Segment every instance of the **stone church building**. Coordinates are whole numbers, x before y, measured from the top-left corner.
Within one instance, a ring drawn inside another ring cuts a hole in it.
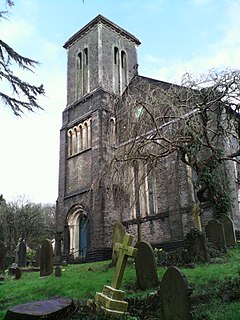
[[[71,37],[64,46],[68,53],[67,76],[67,105],[62,114],[62,127],[60,131],[60,146],[59,189],[56,214],[57,232],[63,236],[63,254],[76,260],[89,260],[109,258],[111,253],[113,227],[115,222],[121,221],[127,232],[134,234],[136,241],[139,225],[137,217],[141,215],[142,238],[155,245],[164,247],[180,245],[185,235],[194,225],[194,221],[192,211],[194,202],[192,184],[189,178],[189,170],[185,164],[177,159],[176,155],[171,155],[163,160],[153,174],[146,176],[140,184],[133,183],[130,189],[116,188],[109,192],[109,185],[110,173],[106,169],[112,155],[123,141],[123,128],[117,129],[116,109],[120,105],[117,98],[124,95],[128,87],[143,84],[164,87],[170,84],[138,75],[138,65],[137,48],[140,44],[139,40],[130,33],[104,17],[99,15]],[[235,200],[235,209],[232,217],[237,228],[240,229],[238,214],[238,204]],[[128,176],[135,173],[130,170]],[[139,201],[131,201],[132,198]]]

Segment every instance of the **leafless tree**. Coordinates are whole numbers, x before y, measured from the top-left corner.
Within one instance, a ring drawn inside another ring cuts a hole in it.
[[[130,162],[133,166],[136,162],[148,165],[146,170],[144,171],[141,184],[149,173],[156,165],[160,161],[175,154],[196,173],[197,177],[195,184],[197,195],[197,200],[201,202],[210,201],[217,211],[227,211],[231,203],[230,195],[226,192],[228,183],[221,178],[222,163],[226,161],[232,161],[239,163],[240,150],[239,146],[240,132],[240,118],[239,114],[240,98],[240,70],[226,70],[220,73],[213,70],[206,75],[194,76],[187,74],[183,76],[181,85],[176,85],[141,77],[134,79],[116,104],[117,124],[117,136],[116,151],[111,162],[113,175],[112,180],[115,186],[124,180],[124,174],[130,186],[132,179],[128,169]]]

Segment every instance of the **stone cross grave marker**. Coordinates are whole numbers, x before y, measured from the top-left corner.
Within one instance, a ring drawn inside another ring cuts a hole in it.
[[[112,280],[111,285],[113,288],[118,289],[120,288],[121,283],[126,266],[128,257],[135,257],[137,252],[137,249],[131,246],[133,240],[133,236],[129,234],[125,234],[123,238],[123,240],[122,244],[120,243],[116,243],[114,247],[115,251],[119,252],[119,255],[114,275]]]
[[[0,271],[3,271],[5,269],[5,265],[6,259],[7,248],[4,242],[2,241],[0,241]]]
[[[46,239],[42,242],[40,257],[40,277],[44,277],[49,276],[52,274],[53,270],[53,250],[52,245],[50,240]]]
[[[225,247],[226,245],[226,243],[224,231],[222,223],[214,219],[209,221],[205,228],[206,235],[210,242],[214,245],[218,247]]]
[[[187,279],[183,273],[178,268],[173,266],[174,267],[169,267],[163,276],[160,286],[161,289],[160,294],[161,294],[162,310],[163,319],[166,320],[191,320],[190,307],[190,294],[192,293],[192,289],[189,287]]]
[[[119,290],[127,262],[128,257],[136,257],[137,253],[137,249],[131,246],[133,240],[133,236],[129,234],[125,234],[122,243],[115,243],[115,250],[119,252],[119,255],[114,275],[110,286],[104,286],[103,293],[96,293],[95,300],[97,306],[104,310],[107,315],[116,316],[122,316],[126,312],[128,305],[127,301],[123,301],[125,295],[125,291]]]
[[[148,242],[144,241],[139,241],[135,246],[136,249],[137,247],[138,253],[135,259],[135,265],[138,285],[141,290],[146,290],[158,286],[159,284],[157,273],[156,261],[155,260],[154,252],[151,245]]]
[[[121,222],[117,222],[114,224],[113,235],[113,243],[112,260],[112,266],[116,266],[118,258],[118,252],[114,250],[114,247],[116,243],[122,243],[124,235],[125,235],[125,230]]]
[[[26,266],[26,244],[23,240],[22,237],[19,244],[17,247],[18,263],[17,261],[18,267],[20,267],[21,268]]]
[[[222,223],[224,231],[226,243],[227,248],[228,247],[232,247],[236,245],[236,238],[233,221],[232,220],[229,216],[223,215],[219,220],[220,223]]]

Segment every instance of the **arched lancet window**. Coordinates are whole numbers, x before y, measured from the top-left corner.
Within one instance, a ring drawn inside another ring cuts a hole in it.
[[[82,95],[83,76],[82,70],[83,68],[82,54],[81,52],[77,55],[76,76],[76,85],[77,95],[77,99],[79,99]]]
[[[114,64],[117,65],[119,64],[119,49],[116,47],[114,47]]]
[[[72,153],[75,154],[78,152],[77,147],[77,127],[74,127],[73,129],[72,144]]]
[[[122,50],[121,53],[121,93],[124,90],[127,85],[127,60],[125,51]]]
[[[78,127],[79,133],[79,151],[82,151],[83,149],[83,129],[81,123]]]
[[[88,138],[89,140],[88,133],[88,123],[86,122],[84,122],[84,134],[85,132],[84,142],[85,148],[88,148],[89,147],[89,143]]]
[[[116,134],[115,130],[116,130],[115,122],[115,118],[113,117],[111,117],[110,120],[109,136],[109,140],[110,144],[115,144],[116,142]]]
[[[113,50],[113,89],[115,93],[119,93],[120,79],[119,61],[119,49],[115,46]]]
[[[91,119],[89,119],[88,124],[88,147],[91,147],[92,145],[92,137],[91,126],[92,122]]]
[[[73,133],[71,129],[67,131],[69,132],[67,134],[68,138],[68,154],[70,157],[73,153],[73,144],[72,146],[73,140],[72,142]]]
[[[89,83],[88,85],[89,79],[89,66],[88,68],[89,61],[88,48],[85,48],[83,54],[83,60],[84,58],[83,65],[83,94],[86,94],[89,90]]]

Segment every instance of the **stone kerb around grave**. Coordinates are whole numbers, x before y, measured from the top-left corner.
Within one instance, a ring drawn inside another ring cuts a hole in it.
[[[138,251],[137,255],[135,259],[135,265],[138,285],[141,290],[145,290],[153,288],[158,286],[159,282],[157,274],[157,268],[155,259],[154,252],[151,245],[148,242],[144,241],[139,241],[135,246],[135,247]]]
[[[52,245],[50,240],[47,239],[42,242],[42,243],[40,255],[40,277],[46,277],[51,275],[53,271],[53,250]]]

